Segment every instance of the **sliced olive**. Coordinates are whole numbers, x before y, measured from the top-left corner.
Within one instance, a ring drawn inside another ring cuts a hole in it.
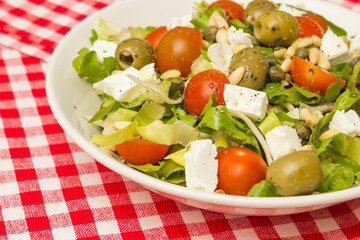
[[[283,196],[289,196],[302,195],[309,194],[315,191],[318,187],[323,179],[323,174],[322,165],[317,155],[310,151],[298,151],[283,156],[275,160],[268,168],[266,174],[266,180],[275,187],[277,193]]]
[[[299,25],[296,19],[290,14],[286,12],[282,11],[270,11],[260,15],[255,21],[254,26],[254,33],[255,37],[261,44],[272,47],[282,46],[285,47],[289,46],[293,41],[297,39],[299,31]]]
[[[118,46],[115,53],[115,57],[121,69],[125,69],[132,66],[137,69],[141,69],[144,66],[153,62],[154,62],[154,50],[151,44],[147,41],[143,39],[137,38],[130,38],[121,42]]]
[[[258,49],[254,48],[245,48],[239,52],[234,55],[230,63],[229,72],[230,74],[234,71],[241,66],[245,68],[245,73],[243,79],[237,84],[240,86],[246,87],[258,90],[264,85],[266,79],[268,67],[268,63],[266,57]]]
[[[272,11],[277,9],[275,5],[271,2],[266,0],[254,0],[248,4],[244,11],[244,23],[248,25],[252,24],[253,25],[258,16],[265,12]]]

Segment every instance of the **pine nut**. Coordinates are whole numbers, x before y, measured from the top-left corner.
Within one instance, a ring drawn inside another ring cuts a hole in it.
[[[239,52],[243,49],[248,47],[248,45],[243,44],[239,44],[241,45],[238,45],[232,48],[232,52],[234,55]]]
[[[321,42],[322,42],[321,38],[315,35],[314,34],[311,38],[313,39],[313,43],[316,47],[320,47],[321,46]]]
[[[227,32],[228,31],[224,28],[220,28],[217,33],[216,36],[216,42],[219,43],[228,43]]]
[[[318,66],[319,67],[325,70],[329,70],[331,66],[329,61],[325,54],[321,51],[320,52],[319,59],[317,64]]]
[[[282,58],[287,50],[286,48],[282,48],[274,51],[274,56],[277,58]]]
[[[225,194],[225,193],[222,189],[218,189],[213,193],[220,194]]]
[[[303,39],[304,38],[299,38],[295,40],[291,45],[292,48],[293,46],[296,50],[298,48],[299,44]]]
[[[312,48],[309,52],[309,60],[312,64],[316,65],[318,63],[320,55],[320,50],[317,48]]]
[[[278,154],[277,158],[279,158],[286,155],[290,153],[296,152],[296,149],[294,148],[288,148],[290,149],[286,149],[282,151]]]
[[[111,146],[106,146],[105,148],[113,152],[117,151],[116,150],[116,149],[115,145],[109,145]]]
[[[302,146],[299,150],[312,151],[314,151],[315,148],[314,145],[304,145],[306,146]]]
[[[340,133],[340,131],[333,129],[329,129],[331,130],[326,131],[320,135],[319,140],[322,141],[327,139],[339,133]]]
[[[319,122],[319,118],[315,115],[310,112],[307,108],[302,108],[300,111],[300,119],[301,119],[305,120],[306,124],[311,127],[315,127],[318,123]]]
[[[214,11],[210,17],[208,21],[208,25],[209,27],[212,26],[216,26],[215,15],[218,14],[218,15],[220,14],[216,11]]]
[[[290,71],[291,70],[291,66],[292,62],[291,58],[286,58],[283,62],[280,67],[281,67],[281,68],[285,73]]]
[[[171,69],[173,70],[169,70],[163,73],[160,77],[162,79],[173,78],[177,78],[181,76],[181,72],[180,71],[176,69]]]
[[[292,58],[295,54],[296,50],[294,47],[290,46],[286,51],[283,57],[284,59],[288,58]]]
[[[245,73],[245,68],[241,66],[241,67],[238,68],[234,71],[233,71],[229,77],[229,82],[232,84],[236,85],[240,82],[243,77]]]
[[[224,27],[226,30],[229,29],[229,26],[226,20],[220,15],[218,11],[214,11],[210,17],[208,21],[208,26],[215,26],[219,28],[220,28]]]
[[[314,42],[314,40],[310,37],[306,37],[299,43],[298,48],[300,48],[307,47],[313,44]]]

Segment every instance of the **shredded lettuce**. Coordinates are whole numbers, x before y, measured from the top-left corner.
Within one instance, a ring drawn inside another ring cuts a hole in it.
[[[152,102],[147,102],[143,104],[137,115],[135,119],[138,124],[138,126],[144,126],[150,124],[155,121],[158,120],[160,120],[164,115],[165,111],[165,107],[162,105]]]
[[[268,115],[260,124],[258,128],[262,133],[265,136],[267,132],[268,132],[274,128],[278,126],[282,126],[282,124],[276,115],[274,111],[271,111]]]
[[[132,122],[132,123],[128,125],[128,126],[121,129],[112,134],[108,135],[94,135],[92,139],[92,142],[102,147],[104,147],[116,145],[121,143],[125,141],[128,141],[133,139],[136,132],[136,122]]]

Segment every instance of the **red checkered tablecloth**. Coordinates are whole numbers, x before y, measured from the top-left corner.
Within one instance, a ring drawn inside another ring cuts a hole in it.
[[[66,32],[86,16],[111,3],[113,0],[0,0],[0,239],[190,239],[356,239],[360,239],[360,198],[339,205],[311,212],[286,216],[268,217],[254,217],[234,216],[206,211],[178,203],[149,191],[139,185],[120,176],[97,162],[82,150],[66,135],[53,116],[46,97],[44,75],[51,52]],[[358,1],[330,0],[360,12]]]

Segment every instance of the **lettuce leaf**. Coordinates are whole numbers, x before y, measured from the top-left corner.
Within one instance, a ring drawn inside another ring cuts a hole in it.
[[[195,27],[195,28],[199,29],[203,28],[204,29],[208,28],[208,21],[210,17],[214,11],[218,11],[221,16],[226,20],[226,18],[224,14],[218,5],[214,5],[214,6],[209,9],[210,10],[198,11],[197,16],[198,14],[198,16],[190,21]]]
[[[275,188],[269,183],[265,180],[262,180],[261,182],[254,185],[250,190],[247,195],[247,196],[254,197],[278,197],[281,195],[277,194],[277,193]]]
[[[152,102],[147,102],[143,104],[136,117],[135,120],[138,124],[138,126],[144,126],[150,124],[155,121],[158,120],[160,120],[164,115],[165,111],[165,107],[162,105]]]
[[[96,144],[102,147],[110,146],[122,143],[122,142],[132,140],[134,137],[135,132],[136,134],[136,122],[132,122],[132,123],[128,125],[128,126],[121,129],[112,134],[108,135],[94,135],[91,141]]]

